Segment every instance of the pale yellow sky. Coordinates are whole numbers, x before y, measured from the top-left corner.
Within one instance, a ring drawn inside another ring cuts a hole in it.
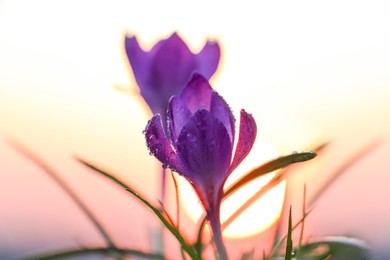
[[[283,154],[313,146],[319,142],[330,140],[339,144],[340,160],[377,136],[390,137],[390,5],[386,0],[362,1],[302,1],[248,1],[239,5],[222,1],[104,1],[20,1],[0,0],[0,133],[3,137],[11,135],[44,154],[54,151],[60,159],[76,153],[111,166],[123,174],[127,173],[126,167],[135,167],[135,172],[152,172],[159,166],[148,156],[141,133],[149,116],[135,94],[128,96],[114,89],[118,86],[130,89],[132,94],[136,89],[124,54],[123,45],[125,33],[134,33],[147,49],[159,39],[176,31],[189,43],[194,51],[199,49],[207,37],[218,40],[222,47],[222,62],[217,73],[212,79],[212,84],[229,103],[236,114],[242,107],[253,114],[258,124],[259,137],[271,144]],[[134,177],[135,182],[142,183],[144,175],[140,174]],[[379,158],[390,151],[382,148]],[[381,169],[389,169],[383,160]],[[387,215],[382,215],[377,221],[383,221]],[[140,167],[138,161],[147,162]],[[374,194],[371,202],[379,197]]]

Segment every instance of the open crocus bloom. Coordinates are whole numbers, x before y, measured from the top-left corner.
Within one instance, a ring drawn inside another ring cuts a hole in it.
[[[169,38],[160,41],[149,51],[142,50],[135,36],[126,36],[125,41],[125,49],[137,83],[140,89],[140,93],[150,108],[153,114],[160,113],[165,119],[167,105],[171,96],[179,94],[194,72],[200,73],[208,79],[212,76],[217,69],[220,57],[220,50],[219,46],[216,42],[208,41],[199,53],[193,54],[177,33],[173,33]]]
[[[228,176],[240,163],[244,159],[251,149],[255,140],[257,130],[255,121],[251,115],[242,110],[240,116],[240,129],[237,146],[232,160],[235,132],[235,121],[231,110],[223,98],[213,91],[207,80],[199,74],[195,73],[190,81],[182,91],[180,96],[174,96],[169,100],[168,117],[168,136],[164,131],[160,115],[155,115],[148,123],[145,130],[145,136],[148,148],[153,155],[162,162],[164,166],[168,167],[182,175],[191,183],[198,195],[205,209],[212,228],[214,237],[219,235],[222,240],[219,216],[224,184]]]

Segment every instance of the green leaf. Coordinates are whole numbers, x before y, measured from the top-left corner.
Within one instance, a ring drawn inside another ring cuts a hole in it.
[[[291,211],[291,207],[290,205],[289,216],[288,227],[287,240],[286,247],[285,260],[291,260],[292,258],[293,250],[292,233],[292,218]]]
[[[317,241],[306,244],[300,247],[300,255],[305,259],[319,260],[327,258],[331,256],[331,259],[371,259],[369,248],[366,243],[358,239],[340,236],[335,237],[328,237],[317,239]]]
[[[154,206],[149,202],[138,192],[134,189],[129,186],[122,181],[118,179],[111,174],[83,160],[77,159],[82,163],[96,172],[110,179],[123,188],[128,191],[138,199],[145,205],[154,212],[154,213],[166,227],[176,238],[180,244],[183,250],[187,252],[191,257],[193,259],[200,259],[200,257],[192,246],[188,244],[179,231],[172,222],[170,217],[164,215],[165,211],[158,208]]]
[[[256,168],[248,173],[238,180],[227,189],[224,193],[224,197],[227,197],[244,185],[255,179],[273,171],[286,167],[291,164],[310,160],[316,157],[317,153],[313,152],[302,152],[298,153],[294,153],[286,156],[282,156],[278,158],[272,160]]]

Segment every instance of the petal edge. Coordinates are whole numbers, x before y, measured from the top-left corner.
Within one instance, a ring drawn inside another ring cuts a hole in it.
[[[202,50],[197,54],[196,53],[197,67],[197,72],[198,72],[205,76],[205,78],[210,79],[216,71],[218,67],[221,53],[220,48],[218,42],[214,41],[207,41]]]
[[[146,127],[144,132],[147,146],[151,154],[153,154],[159,161],[163,163],[163,167],[167,167],[175,171],[179,172],[183,171],[182,163],[180,159],[174,151],[167,137],[166,136],[162,124],[161,117],[158,113],[149,121]]]
[[[229,174],[241,163],[248,154],[252,148],[255,140],[256,139],[257,129],[256,123],[252,115],[247,113],[243,108],[240,112],[240,124],[239,135],[234,157],[230,166],[229,170]]]

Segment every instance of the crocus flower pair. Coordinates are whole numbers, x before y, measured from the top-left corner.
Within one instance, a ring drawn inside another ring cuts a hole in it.
[[[126,43],[127,53],[142,95],[155,114],[146,126],[145,135],[147,146],[151,152],[162,164],[183,176],[191,183],[201,201],[211,225],[214,239],[221,259],[226,259],[227,255],[223,242],[220,221],[220,209],[223,193],[223,187],[227,178],[246,156],[251,149],[255,140],[257,131],[255,121],[251,115],[241,109],[239,134],[234,156],[233,152],[235,136],[235,120],[232,112],[225,100],[212,89],[207,79],[212,75],[216,68],[219,57],[211,45],[207,44],[198,55],[192,55],[177,34],[173,34],[169,39],[160,42],[148,53],[141,50],[135,38],[127,38]],[[187,84],[189,73],[197,70]],[[164,104],[168,103],[167,114]]]

